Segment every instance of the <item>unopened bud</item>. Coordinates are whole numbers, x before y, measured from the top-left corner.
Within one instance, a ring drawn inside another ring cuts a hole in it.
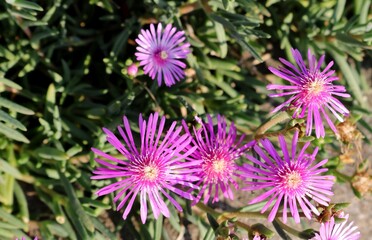
[[[128,65],[127,71],[128,75],[132,77],[135,77],[137,75],[138,69],[137,65],[135,63],[131,64],[129,67]]]
[[[252,232],[252,236],[251,236],[254,240],[256,239],[265,240],[274,236],[274,232],[267,228],[267,227],[260,223],[256,223],[258,224],[253,224],[251,227]]]

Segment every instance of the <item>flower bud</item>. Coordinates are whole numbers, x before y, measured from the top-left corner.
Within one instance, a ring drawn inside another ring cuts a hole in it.
[[[135,77],[138,71],[138,68],[136,64],[135,63],[131,64],[129,67],[128,65],[127,71],[128,75],[132,77]]]
[[[260,223],[256,223],[251,226],[252,233],[251,231],[251,238],[255,240],[256,239],[258,239],[263,240],[268,239],[274,236],[274,232],[267,228],[267,227]]]

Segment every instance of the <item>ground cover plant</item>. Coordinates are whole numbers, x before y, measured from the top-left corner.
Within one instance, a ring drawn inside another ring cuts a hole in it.
[[[349,214],[348,196],[334,202],[335,188],[346,185],[351,193],[366,202],[371,197],[372,181],[368,151],[372,132],[369,96],[371,92],[371,2],[367,0],[340,1],[290,0],[285,1],[215,0],[138,0],[92,0],[88,1],[58,0],[7,0],[0,3],[0,239],[293,239],[367,239],[369,234],[356,225],[359,215]]]

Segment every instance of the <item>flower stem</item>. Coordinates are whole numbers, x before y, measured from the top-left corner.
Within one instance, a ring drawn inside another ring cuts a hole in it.
[[[221,223],[221,222],[235,218],[267,218],[269,213],[253,212],[227,212],[221,213],[207,206],[201,202],[198,202],[196,205],[199,209],[205,212],[210,214],[214,217],[217,218],[217,222]],[[293,235],[301,238],[301,232],[297,231],[296,229],[292,228],[280,221],[278,217],[276,217],[275,220],[282,229],[289,233]],[[251,226],[247,224],[240,221],[235,221],[235,224],[240,227],[244,229],[248,232],[252,232]],[[277,216],[281,216],[282,214],[283,213],[279,212],[278,211]],[[300,214],[301,217],[304,217],[304,214]]]
[[[240,218],[267,218],[268,216],[269,215],[264,213],[258,212],[226,212],[221,214],[221,216],[225,217],[230,219],[235,217]]]
[[[264,123],[256,130],[255,134],[255,138],[259,138],[263,136],[260,135],[264,135],[265,132],[277,124],[284,121],[285,120],[290,118],[290,115],[286,112],[280,112]]]
[[[251,226],[247,224],[240,221],[235,221],[234,223],[238,226],[244,229],[248,232],[249,232],[253,231],[251,230]],[[217,222],[222,222],[228,220],[232,219],[231,218],[225,217],[222,215],[217,219],[219,221]]]
[[[297,237],[302,238],[301,236],[301,232],[296,230],[296,229],[290,227],[282,222],[277,218],[275,218],[275,220],[282,229],[291,234]]]
[[[201,202],[198,202],[196,205],[198,208],[210,214],[214,217],[218,217],[221,213],[220,213],[209,207]]]
[[[211,208],[200,202],[199,201],[196,205],[197,207],[205,212],[210,214],[217,219],[218,222],[220,223],[227,220],[236,217],[232,215],[230,216],[228,212],[226,213],[222,213],[218,212]],[[252,231],[251,230],[251,227],[245,223],[238,221],[233,222],[238,226],[244,229],[248,232]]]
[[[210,214],[215,217],[218,217],[227,219],[231,219],[236,217],[239,218],[267,218],[268,216],[268,214],[259,212],[224,212],[222,213],[218,212],[202,203],[203,202],[198,202],[196,205],[198,208]]]
[[[340,178],[345,181],[350,182],[352,180],[352,176],[349,176],[340,172],[336,170],[333,170],[335,176]]]

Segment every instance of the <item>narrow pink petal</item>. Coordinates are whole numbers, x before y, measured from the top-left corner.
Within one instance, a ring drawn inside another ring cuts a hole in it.
[[[147,216],[147,207],[146,194],[147,196],[146,190],[142,190],[144,191],[141,191],[140,196],[140,214],[142,223],[145,224]]]
[[[268,221],[271,222],[273,221],[277,213],[281,200],[282,199],[284,194],[282,192],[278,197],[275,204],[272,209],[268,217]]]
[[[136,197],[139,190],[137,187],[133,193],[132,197],[129,202],[123,214],[123,218],[126,219],[133,205],[133,203]]]

